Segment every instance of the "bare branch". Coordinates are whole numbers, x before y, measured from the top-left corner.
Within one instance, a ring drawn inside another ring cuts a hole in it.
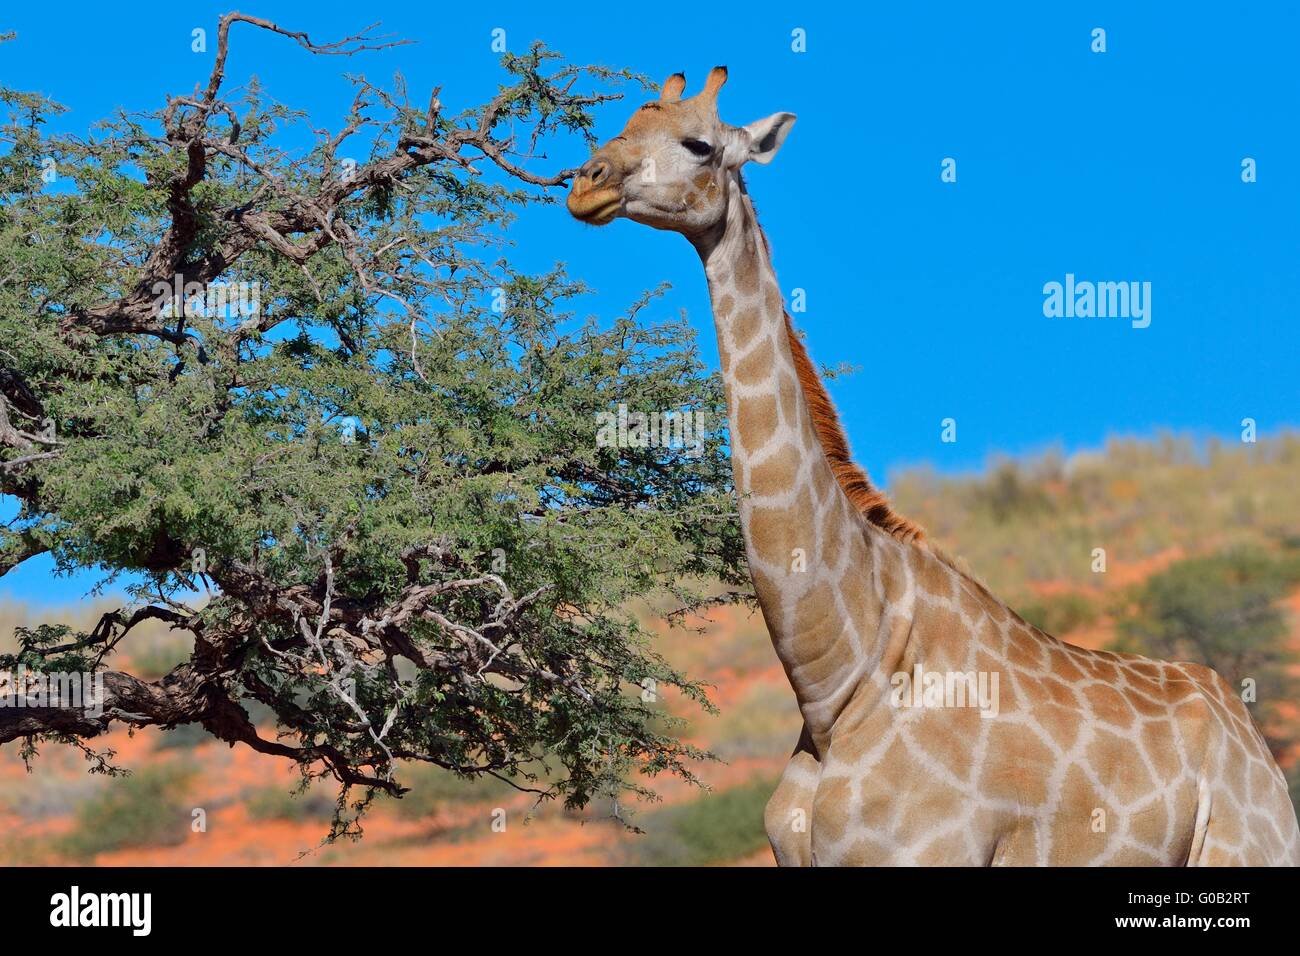
[[[0,462],[0,473],[5,472],[15,471],[24,466],[38,461],[51,459],[59,457],[59,453],[55,451],[34,454]]]
[[[385,37],[373,37],[369,35],[371,30],[380,25],[378,21],[361,32],[331,43],[319,44],[312,41],[306,32],[287,30],[268,20],[236,12],[232,12],[222,16],[219,22],[215,63],[204,95],[207,103],[214,103],[223,79],[228,51],[228,39],[230,28],[234,23],[243,22],[291,38],[310,53],[318,55],[336,55],[349,56],[365,51],[374,51],[409,44],[411,40],[389,40]]]

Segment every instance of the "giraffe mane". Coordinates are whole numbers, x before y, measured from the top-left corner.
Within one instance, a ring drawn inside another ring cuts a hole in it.
[[[832,400],[802,341],[794,329],[790,316],[785,314],[786,330],[799,383],[809,407],[814,430],[835,478],[853,506],[873,524],[902,541],[921,543],[925,536],[921,527],[893,510],[884,492],[874,486],[865,470],[852,459],[847,438]]]
[[[932,543],[919,525],[893,510],[885,493],[873,485],[865,469],[853,460],[848,441],[835,406],[806,348],[794,327],[790,314],[783,312],[786,330],[798,381],[809,407],[813,428],[833,475],[850,502],[869,522],[902,542],[923,545],[947,565],[980,584],[969,571]],[[741,191],[746,195],[758,234],[770,261],[771,246],[765,231],[758,221],[757,210],[747,191],[743,177],[738,177]]]
[[[808,403],[815,433],[836,480],[854,507],[871,523],[897,539],[923,548],[974,586],[986,597],[1005,608],[1023,623],[1027,623],[1008,605],[989,591],[988,587],[963,558],[953,556],[930,539],[921,526],[893,510],[885,493],[872,484],[864,468],[854,461],[838,413],[806,348],[794,327],[789,314],[784,313],[785,325],[798,380]]]

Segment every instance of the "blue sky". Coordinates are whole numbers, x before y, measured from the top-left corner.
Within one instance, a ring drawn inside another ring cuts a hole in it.
[[[351,58],[312,58],[288,40],[237,26],[227,76],[231,85],[256,73],[273,97],[309,111],[318,125],[336,125],[353,98],[345,71],[382,83],[400,69],[417,100],[438,84],[449,109],[484,101],[504,78],[489,43],[499,27],[514,51],[539,38],[574,61],[626,66],[659,77],[685,69],[691,94],[714,63],[731,69],[719,108],[736,125],[785,109],[800,117],[776,161],[748,173],[784,290],[806,289],[808,310],[795,316],[818,362],[859,364],[861,371],[832,385],[855,451],[875,475],[923,462],[945,471],[977,469],[990,453],[1098,446],[1111,434],[1149,435],[1162,428],[1236,438],[1247,415],[1267,434],[1299,422],[1300,181],[1291,166],[1300,151],[1300,76],[1294,54],[1300,12],[1283,2],[1224,7],[1052,3],[994,11],[977,4],[894,4],[819,12],[809,4],[728,4],[553,6],[538,4],[289,3],[254,0],[237,7],[330,41],[382,18],[383,28],[417,44]],[[151,109],[207,77],[213,53],[191,53],[191,29],[209,29],[232,2],[10,4],[0,15],[0,31],[17,30],[18,41],[0,46],[0,76],[9,86],[42,91],[71,108],[60,124],[78,132],[116,108]],[[685,239],[622,221],[602,230],[579,225],[558,206],[528,213],[513,231],[516,264],[541,270],[558,259],[597,289],[589,311],[610,315],[661,280],[673,283],[660,315],[687,309],[711,364],[717,361],[702,269]],[[1081,280],[1151,282],[1151,326],[1135,330],[1126,320],[1045,318],[1042,286],[1069,273]],[[90,580],[54,582],[37,561],[0,580],[0,596],[38,601],[78,597]],[[612,104],[600,116],[600,139],[618,134],[633,104]],[[586,154],[576,141],[551,152],[546,169],[577,165]],[[940,442],[940,421],[956,418],[958,442]],[[1240,181],[1244,157],[1257,160],[1258,182]],[[957,183],[941,182],[941,161],[956,159]],[[1091,52],[1093,28],[1106,29],[1106,53]],[[806,31],[806,53],[791,50],[794,29]]]

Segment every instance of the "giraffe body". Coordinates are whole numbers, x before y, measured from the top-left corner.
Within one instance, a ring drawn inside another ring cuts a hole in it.
[[[1300,835],[1282,775],[1243,704],[1208,668],[1075,648],[1030,626],[927,543],[919,529],[896,514],[851,459],[832,404],[786,315],[767,244],[739,172],[744,162],[770,162],[795,118],[783,112],[745,127],[729,127],[717,118],[716,97],[727,73],[717,67],[699,97],[681,101],[684,78],[670,77],[659,103],[648,104],[579,171],[568,205],[577,218],[600,225],[620,216],[687,235],[699,252],[708,280],[728,405],[733,469],[748,560],[758,602],[804,719],[804,730],[764,816],[778,864],[1082,865],[1300,864]]]
[[[889,615],[910,621],[895,672],[908,672],[920,661],[929,672],[997,672],[1004,680],[998,716],[985,719],[975,707],[897,707],[883,678],[867,680],[833,725],[821,759],[784,778],[777,799],[795,806],[811,801],[811,824],[802,860],[841,865],[1295,865],[1300,841],[1285,782],[1244,705],[1218,675],[1204,666],[1073,648],[1030,626],[976,584],[937,557],[881,535],[880,547],[901,549],[901,561],[875,563],[886,571],[870,585],[899,595]],[[774,848],[785,836],[776,819],[770,819]]]

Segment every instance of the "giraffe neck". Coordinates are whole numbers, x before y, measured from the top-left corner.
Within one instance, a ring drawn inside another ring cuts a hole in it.
[[[891,627],[884,626],[883,590],[870,582],[873,566],[890,561],[906,563],[900,545],[882,533],[874,533],[841,487],[817,437],[808,397],[800,383],[781,295],[764,238],[740,177],[732,178],[726,220],[713,234],[695,240],[707,274],[728,406],[731,453],[742,531],[757,598],[775,647],[814,739],[824,738],[848,700],[880,665]]]

